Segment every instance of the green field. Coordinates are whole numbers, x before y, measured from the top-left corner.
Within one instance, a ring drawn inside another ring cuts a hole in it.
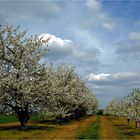
[[[17,122],[18,120],[17,116],[16,115],[12,115],[0,114],[0,124],[4,123]],[[40,120],[40,116],[38,115],[34,115],[34,114],[30,116],[30,121],[36,121]]]
[[[14,115],[12,115],[0,114],[0,123],[4,123],[17,122],[18,120],[16,116]]]

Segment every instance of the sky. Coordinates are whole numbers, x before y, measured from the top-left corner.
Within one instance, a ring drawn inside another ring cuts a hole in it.
[[[121,97],[125,96],[131,92],[133,88],[140,88],[140,64],[139,66],[140,57],[140,1],[138,0],[65,0],[0,0],[0,7],[1,23],[7,22],[13,26],[21,25],[22,30],[28,28],[28,35],[36,35],[43,36],[44,39],[51,37],[51,38],[48,44],[49,53],[42,60],[42,62],[46,61],[55,65],[63,64],[76,66],[76,70],[87,83],[94,93],[100,102],[100,107],[103,108],[115,97]]]

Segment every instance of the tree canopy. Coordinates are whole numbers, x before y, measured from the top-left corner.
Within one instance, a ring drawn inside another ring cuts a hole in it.
[[[140,121],[140,90],[138,89],[134,89],[130,94],[121,99],[116,98],[111,101],[107,106],[104,111],[104,114],[108,114],[116,116],[121,116],[125,117],[129,120],[132,119],[136,121],[136,128],[137,126],[137,122]]]
[[[27,30],[21,31],[19,27],[15,28],[12,26],[7,25],[4,27],[0,26],[0,80],[0,110],[10,111],[13,110],[17,115],[22,126],[26,125],[29,118],[29,112],[34,111],[44,114],[50,114],[54,116],[58,116],[75,115],[79,113],[81,115],[89,113],[94,113],[97,109],[98,104],[97,99],[79,75],[75,71],[74,67],[63,66],[59,66],[55,68],[51,66],[47,66],[40,63],[41,58],[48,53],[47,47],[45,47],[50,38],[43,40],[43,37],[36,36],[26,37]]]

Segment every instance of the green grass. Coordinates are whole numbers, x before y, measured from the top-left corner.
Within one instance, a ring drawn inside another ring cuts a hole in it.
[[[99,130],[100,132],[99,128],[100,130],[100,116],[97,116],[97,117],[96,121],[91,124],[86,130],[82,132],[78,138],[79,139],[99,139],[100,137]]]
[[[29,122],[30,121],[37,121],[42,120],[41,116],[37,114],[33,114],[31,115],[30,116]]]
[[[18,119],[16,115],[12,115],[0,114],[0,122],[1,124],[4,123],[17,122],[18,120]],[[40,116],[35,114],[31,114],[33,115],[30,115],[30,117],[29,121],[36,121],[40,120]]]
[[[0,114],[0,123],[4,123],[17,122],[18,120],[16,116],[14,115],[12,115]]]

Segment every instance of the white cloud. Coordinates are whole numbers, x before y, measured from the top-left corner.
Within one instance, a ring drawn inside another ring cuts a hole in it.
[[[46,33],[47,34],[43,34],[39,36],[42,37],[42,35],[44,40],[49,38],[50,36],[50,39],[48,43],[47,43],[49,51],[49,52],[47,56],[50,60],[54,60],[61,59],[65,57],[73,54],[74,47],[74,43],[70,40],[64,39],[57,37],[54,35],[53,35]]]
[[[110,75],[111,74],[100,73],[102,74],[100,74],[94,75],[96,74],[90,74],[88,77],[89,82],[90,81],[97,80],[107,80]]]
[[[137,83],[140,83],[140,75],[139,73],[127,72],[122,72],[118,73],[113,73],[115,74],[106,73],[96,74],[98,75],[94,74],[91,74],[87,77],[88,81],[98,86],[106,86],[117,85],[115,86],[122,85],[120,86],[125,85],[129,85],[127,86],[132,85],[130,86],[134,85],[137,85]]]
[[[103,27],[109,30],[113,30],[115,27],[116,26],[115,23],[110,21],[106,22],[104,21],[102,24]]]
[[[118,73],[112,74],[112,79],[117,80],[121,79],[125,79],[126,77],[126,79],[131,78],[135,78],[140,75],[137,74],[139,73],[126,72],[122,72]]]
[[[101,5],[99,1],[95,0],[86,0],[86,5],[90,8],[96,11],[99,11],[101,9]]]
[[[129,35],[129,39],[133,41],[140,41],[140,32],[130,32]]]
[[[135,72],[121,72],[117,73],[112,73],[114,74],[109,73],[91,74],[90,74],[87,76],[88,84],[92,87],[95,92],[97,97],[100,99],[102,99],[102,102],[104,102],[108,101],[113,98],[117,96],[118,97],[126,96],[131,90],[135,88],[139,88],[140,86],[140,74]]]
[[[40,35],[43,36],[43,39],[46,39],[50,37],[50,39],[48,43],[48,44],[57,46],[61,48],[66,48],[67,46],[67,48],[71,46],[72,45],[72,41],[71,40],[63,39],[60,38],[55,36],[56,35],[52,35],[47,33],[48,34],[44,34]]]
[[[112,18],[113,17],[110,17],[106,11],[102,9],[102,5],[101,1],[93,0],[86,0],[86,3],[85,3],[87,7],[93,10],[93,14],[92,15],[94,16],[90,16],[90,17],[85,20],[87,21],[83,21],[82,26],[86,28],[91,28],[95,27],[100,26],[110,31],[114,29],[115,29],[117,24],[116,23]]]
[[[85,70],[89,69],[89,66],[93,71],[93,65],[94,67],[100,64],[99,59],[98,61],[99,50],[93,47],[91,48],[84,48],[84,46],[77,44],[72,41],[67,39],[63,39],[54,35],[53,35],[46,33],[39,36],[42,37],[43,35],[43,39],[49,39],[47,38],[51,37],[48,43],[47,43],[49,51],[47,55],[43,58],[43,62],[44,61],[47,59],[52,62],[56,64],[60,63],[65,64],[70,64],[78,66],[76,67],[78,68],[85,67],[84,71]],[[86,45],[86,42],[85,43]]]

